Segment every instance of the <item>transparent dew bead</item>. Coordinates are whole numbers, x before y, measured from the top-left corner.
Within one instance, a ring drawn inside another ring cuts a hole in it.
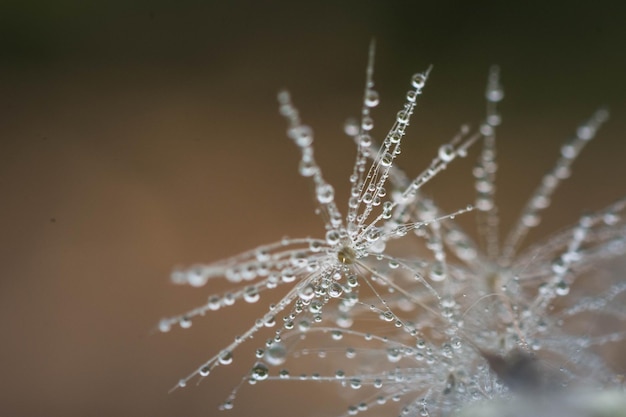
[[[522,223],[527,227],[535,227],[540,223],[541,219],[539,215],[535,213],[524,213],[522,217]]]
[[[218,361],[221,365],[228,365],[232,363],[233,359],[232,353],[230,351],[226,350],[221,352],[219,356]]]
[[[375,227],[373,227],[367,232],[366,236],[366,240],[369,242],[374,242],[378,240],[381,236],[381,232],[379,228]]]
[[[492,126],[497,126],[501,124],[502,122],[502,120],[501,115],[497,114],[492,114],[487,117],[487,123]]]
[[[285,346],[281,343],[273,343],[272,346],[265,351],[265,355],[264,357],[268,364],[275,366],[283,364],[286,360],[288,352]]]
[[[210,367],[207,365],[203,365],[198,371],[199,375],[203,377],[205,377],[209,375],[210,373]]]
[[[314,160],[308,159],[302,159],[299,164],[299,174],[305,177],[309,177],[314,175],[318,172],[318,168],[313,161]]]
[[[313,140],[313,134],[312,130],[309,126],[304,125],[291,128],[287,135],[293,139],[297,146],[302,147],[306,147],[310,146]]]
[[[337,341],[342,339],[343,337],[343,332],[339,330],[333,330],[331,333],[331,335],[332,339]]]
[[[361,380],[357,378],[352,378],[349,383],[350,388],[354,389],[358,389],[361,388],[362,384]]]
[[[406,95],[407,102],[408,101],[412,103],[415,102],[418,94],[417,93],[415,90],[409,90]]]
[[[309,306],[309,311],[314,314],[319,313],[321,312],[322,308],[323,305],[321,301],[317,300],[315,300],[311,302]]]
[[[390,322],[394,320],[395,319],[395,315],[390,311],[386,311],[381,314],[381,319],[385,321]]]
[[[225,293],[221,300],[223,305],[228,306],[230,306],[234,304],[235,302],[235,297],[233,293],[229,292],[227,293]]]
[[[564,274],[567,270],[567,266],[562,257],[558,257],[552,261],[551,266],[553,272],[558,275]]]
[[[359,136],[359,144],[361,147],[368,148],[372,143],[372,139],[370,135],[366,134],[363,134]]]
[[[329,230],[326,234],[326,240],[329,245],[333,246],[337,244],[340,240],[340,234],[338,231],[334,230]]]
[[[381,165],[384,167],[388,167],[392,165],[393,163],[393,156],[389,153],[388,152],[384,154],[383,155],[381,159]]]
[[[267,367],[264,363],[258,362],[253,368],[251,372],[251,378],[255,380],[256,381],[261,381],[267,379],[269,375],[269,371]]]
[[[296,276],[293,270],[289,268],[285,268],[281,273],[281,280],[285,283],[289,283],[294,281],[296,277]]]
[[[504,92],[502,88],[492,88],[487,90],[487,92],[486,97],[488,101],[493,102],[497,102],[501,101],[504,97]]]
[[[401,353],[400,353],[399,349],[395,348],[390,348],[388,349],[387,350],[387,358],[389,362],[394,363],[399,362],[402,357]]]
[[[275,318],[274,316],[268,316],[263,322],[264,326],[269,328],[274,327],[276,323]]]
[[[162,319],[159,323],[158,327],[159,331],[164,333],[167,332],[171,330],[171,324],[170,320],[166,319]]]
[[[478,194],[476,201],[476,208],[480,211],[487,211],[491,210],[494,206],[494,202],[490,195],[489,194],[485,195]]]
[[[592,139],[595,134],[595,129],[590,126],[584,125],[580,127],[579,127],[577,131],[577,136],[581,139],[586,141]]]
[[[423,88],[425,84],[426,80],[426,75],[422,73],[417,73],[412,76],[411,83],[413,87],[419,90]]]
[[[449,144],[445,144],[441,146],[440,147],[438,153],[439,158],[443,161],[446,162],[450,162],[453,158],[454,160],[455,152],[453,146]]]
[[[429,278],[433,281],[437,282],[441,281],[445,279],[445,271],[442,263],[440,262],[433,262],[429,270]]]
[[[334,188],[329,184],[322,184],[316,187],[316,196],[318,201],[322,204],[326,204],[332,202],[334,198]]]
[[[403,124],[408,124],[409,120],[409,114],[406,110],[402,110],[398,112],[397,115],[396,119],[398,123]]]
[[[352,327],[353,323],[354,323],[353,319],[349,316],[345,314],[341,314],[339,315],[338,315],[335,321],[338,326],[342,328],[347,328],[345,329]]]
[[[368,131],[372,130],[374,126],[374,122],[372,118],[369,116],[364,116],[361,123],[361,126],[364,131]]]
[[[359,132],[359,125],[356,119],[352,118],[350,118],[345,121],[344,126],[344,131],[348,136],[355,137]]]
[[[244,289],[244,293],[243,295],[244,301],[248,302],[249,303],[254,303],[258,301],[260,297],[258,290],[255,286],[249,286]]]
[[[490,136],[494,134],[494,128],[490,124],[484,123],[480,126],[480,133],[484,136]]]
[[[555,289],[555,293],[560,296],[564,296],[568,294],[570,290],[569,284],[562,280],[556,284]]]
[[[343,289],[341,285],[335,282],[331,284],[328,291],[328,295],[333,298],[337,298],[341,296],[343,293]]]
[[[308,301],[314,298],[315,294],[315,290],[313,285],[311,284],[307,284],[297,292],[300,299],[304,301]]]
[[[355,358],[356,354],[356,352],[354,348],[347,348],[346,351],[346,358],[351,359]]]
[[[309,243],[309,247],[310,251],[316,253],[321,251],[322,247],[322,243],[318,241],[312,241]]]
[[[311,325],[311,323],[307,320],[303,319],[298,323],[298,327],[299,331],[304,332],[308,331],[310,329]]]
[[[192,323],[191,319],[189,317],[183,316],[185,317],[180,318],[179,323],[180,327],[186,329],[191,327]]]
[[[377,91],[371,89],[366,92],[365,99],[365,105],[368,107],[374,107],[378,105],[380,100],[379,99],[379,95]]]

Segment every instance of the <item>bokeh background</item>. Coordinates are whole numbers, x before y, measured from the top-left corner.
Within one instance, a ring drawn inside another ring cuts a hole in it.
[[[501,106],[504,124],[498,131],[499,189],[503,227],[511,225],[528,195],[558,155],[559,144],[600,105],[609,106],[613,117],[576,163],[573,178],[559,190],[541,228],[530,235],[529,242],[575,221],[580,211],[600,208],[626,192],[626,46],[625,8],[618,2],[588,2],[396,1],[299,2],[295,1],[43,1],[3,0],[0,4],[0,328],[0,413],[4,416],[211,416],[250,365],[256,343],[248,343],[231,366],[220,368],[199,385],[167,394],[170,387],[240,333],[266,307],[255,305],[220,311],[194,323],[191,329],[161,334],[154,332],[158,319],[204,303],[208,294],[226,288],[217,282],[213,288],[193,289],[172,286],[167,279],[173,266],[216,260],[282,236],[321,236],[323,226],[314,215],[310,185],[297,174],[298,152],[285,136],[285,122],[278,116],[275,92],[288,87],[306,122],[316,129],[316,156],[344,204],[355,146],[341,133],[344,120],[359,113],[368,43],[377,39],[376,82],[383,101],[375,113],[377,137],[383,135],[401,105],[411,73],[435,65],[398,163],[414,175],[429,162],[442,142],[450,138],[462,123],[477,124],[483,116],[485,79],[490,64],[500,64],[506,96]],[[223,415],[338,415],[334,386],[272,382],[242,389],[235,409]],[[432,182],[427,191],[450,211],[472,202],[471,168],[477,150]]]

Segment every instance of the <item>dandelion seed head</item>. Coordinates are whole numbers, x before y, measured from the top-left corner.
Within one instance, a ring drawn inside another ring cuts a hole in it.
[[[374,409],[394,410],[405,416],[447,416],[480,401],[510,399],[529,392],[560,392],[575,386],[597,389],[615,385],[616,374],[596,349],[624,341],[626,284],[619,277],[607,279],[599,289],[592,286],[603,263],[626,254],[626,199],[619,200],[604,209],[581,216],[577,224],[526,248],[522,244],[531,229],[538,226],[560,183],[571,175],[573,162],[606,121],[609,113],[603,108],[594,113],[561,148],[556,163],[533,192],[510,231],[502,239],[496,195],[496,138],[502,119],[497,106],[505,98],[498,67],[491,67],[487,78],[485,118],[474,132],[465,124],[452,139],[439,147],[430,164],[412,179],[398,167],[400,148],[432,68],[412,75],[405,99],[387,133],[377,141],[372,111],[381,103],[374,82],[374,48],[371,44],[360,118],[348,119],[343,129],[356,145],[356,158],[349,178],[350,192],[345,212],[336,205],[334,186],[327,182],[315,158],[313,129],[304,123],[287,90],[278,93],[279,112],[287,122],[287,136],[299,151],[298,173],[310,181],[323,228],[319,238],[286,238],[212,264],[174,270],[172,282],[200,287],[222,277],[234,286],[229,292],[209,295],[207,303],[183,314],[161,320],[158,329],[166,333],[175,324],[188,329],[195,317],[242,302],[262,305],[266,292],[284,287],[283,298],[266,306],[265,311],[233,340],[176,385],[183,388],[194,377],[207,378],[215,367],[232,364],[235,351],[259,332],[271,335],[256,351],[249,373],[242,378],[242,383],[315,381],[336,385],[357,400],[337,415],[367,414]],[[480,147],[473,173],[476,196],[473,204],[462,203],[457,211],[444,210],[422,192],[422,188],[458,158],[467,157],[471,146]],[[473,236],[456,224],[455,217],[470,212],[476,216],[477,231]],[[241,383],[221,405],[224,410],[233,408]],[[601,317],[606,326],[596,326]]]

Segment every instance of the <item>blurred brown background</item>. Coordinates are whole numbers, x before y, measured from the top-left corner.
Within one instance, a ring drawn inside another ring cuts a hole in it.
[[[218,414],[216,408],[249,367],[255,343],[248,343],[231,366],[218,369],[204,383],[167,395],[168,388],[227,343],[266,308],[260,305],[221,311],[195,323],[190,330],[159,334],[152,332],[159,319],[203,303],[212,289],[178,288],[168,282],[172,266],[215,260],[284,236],[321,236],[323,229],[314,214],[309,184],[297,175],[298,152],[285,136],[285,123],[277,114],[275,93],[288,87],[305,120],[316,129],[316,155],[343,204],[355,146],[342,133],[343,120],[359,113],[368,43],[373,36],[377,40],[376,82],[383,101],[374,114],[380,138],[401,104],[411,73],[435,66],[398,163],[414,175],[430,161],[438,145],[452,136],[462,122],[477,123],[483,117],[485,80],[490,64],[500,64],[506,96],[501,108],[504,123],[499,132],[499,194],[505,227],[513,221],[526,197],[556,158],[560,143],[600,105],[609,105],[613,118],[575,164],[574,177],[560,189],[541,229],[531,235],[529,241],[574,221],[583,209],[598,209],[626,192],[626,86],[626,28],[623,9],[607,5],[619,2],[562,2],[517,6],[510,2],[339,2],[95,1],[63,0],[55,1],[4,1],[0,5],[0,252],[2,271],[0,279],[0,414],[4,416],[204,416]],[[345,411],[333,407],[333,386],[276,383],[242,388],[235,410],[221,415],[331,415]],[[471,168],[477,152],[449,169],[427,189],[451,211],[472,200]]]

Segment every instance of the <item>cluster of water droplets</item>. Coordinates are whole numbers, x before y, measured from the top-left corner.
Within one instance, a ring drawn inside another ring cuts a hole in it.
[[[496,130],[501,121],[497,106],[504,96],[497,67],[491,68],[486,89],[487,113],[475,134],[466,125],[448,142],[442,145],[428,167],[411,179],[396,164],[400,146],[431,69],[415,74],[391,128],[379,143],[374,137],[372,111],[381,102],[373,81],[373,51],[371,47],[360,119],[347,121],[344,132],[354,140],[358,152],[349,180],[351,188],[345,217],[336,205],[334,188],[324,178],[313,154],[314,136],[285,91],[278,94],[279,110],[288,122],[287,135],[300,150],[299,174],[312,180],[317,209],[325,224],[321,238],[286,238],[218,262],[177,270],[172,275],[172,282],[200,287],[222,277],[234,286],[226,293],[209,295],[207,303],[180,315],[161,320],[158,327],[164,333],[176,325],[188,329],[196,317],[243,302],[258,303],[266,291],[284,286],[285,294],[279,301],[266,305],[257,320],[176,385],[183,388],[192,378],[206,378],[215,367],[233,364],[236,348],[259,333],[268,338],[257,349],[250,370],[222,405],[223,410],[232,408],[241,385],[270,381],[320,381],[363,392],[363,400],[349,406],[343,415],[361,414],[375,407],[393,407],[402,416],[445,416],[475,401],[515,395],[518,386],[563,387],[582,377],[596,386],[611,382],[616,375],[591,348],[624,341],[626,312],[618,306],[625,299],[626,283],[614,280],[589,296],[573,296],[578,278],[586,278],[597,266],[626,253],[625,198],[598,212],[587,214],[575,225],[520,253],[521,241],[540,220],[540,212],[548,207],[558,184],[570,174],[572,162],[608,117],[606,110],[598,110],[563,147],[555,167],[546,174],[501,245],[496,197]],[[452,212],[442,209],[420,189],[456,159],[467,156],[470,147],[479,141],[483,143],[474,172],[476,195],[477,242],[455,222],[455,216],[473,210],[470,205]],[[567,325],[591,314],[610,318],[617,326],[595,334],[574,331]]]

